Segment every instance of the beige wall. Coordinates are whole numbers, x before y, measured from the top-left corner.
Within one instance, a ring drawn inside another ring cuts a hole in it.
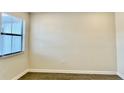
[[[83,70],[102,71],[116,71],[116,57],[115,34],[115,30],[114,13],[32,13],[31,16],[31,24],[30,45],[30,68],[35,69],[51,69],[70,70]]]
[[[26,23],[26,26],[25,33],[26,31],[25,36],[25,41],[26,39],[25,44],[25,52],[21,54],[14,56],[1,59],[0,57],[0,79],[11,79],[15,77],[16,76],[21,73],[29,67],[28,64],[28,36],[29,28],[28,30],[29,26],[29,15],[26,13],[9,13],[9,14],[20,17],[24,19]]]
[[[116,34],[117,48],[117,67],[118,73],[124,80],[124,13],[116,13]]]

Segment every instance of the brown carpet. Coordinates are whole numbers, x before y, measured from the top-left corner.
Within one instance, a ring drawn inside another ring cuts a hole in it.
[[[30,72],[20,78],[19,80],[121,80],[121,78],[119,76],[115,75],[103,75],[89,74],[70,74],[56,73],[36,73]]]

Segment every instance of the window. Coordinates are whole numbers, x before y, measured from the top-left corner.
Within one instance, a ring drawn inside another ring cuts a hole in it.
[[[1,16],[1,23],[0,28],[1,26],[0,37],[0,57],[1,57],[14,54],[19,53],[23,51],[23,20],[19,18],[13,17],[15,16],[8,15],[4,13],[2,13]]]

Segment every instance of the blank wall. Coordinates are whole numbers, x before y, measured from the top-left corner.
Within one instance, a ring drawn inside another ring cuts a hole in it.
[[[114,13],[32,13],[30,18],[31,22],[30,44],[30,68],[35,69],[49,69],[70,70],[80,70],[84,71],[84,70],[88,71],[92,70],[93,71],[116,71],[116,54],[115,33],[115,26]]]

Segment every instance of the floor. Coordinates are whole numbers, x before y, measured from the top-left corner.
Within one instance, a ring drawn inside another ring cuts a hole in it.
[[[36,73],[30,72],[20,78],[19,80],[121,80],[121,78],[119,76],[115,75],[103,75],[89,74],[70,74],[56,73]]]

